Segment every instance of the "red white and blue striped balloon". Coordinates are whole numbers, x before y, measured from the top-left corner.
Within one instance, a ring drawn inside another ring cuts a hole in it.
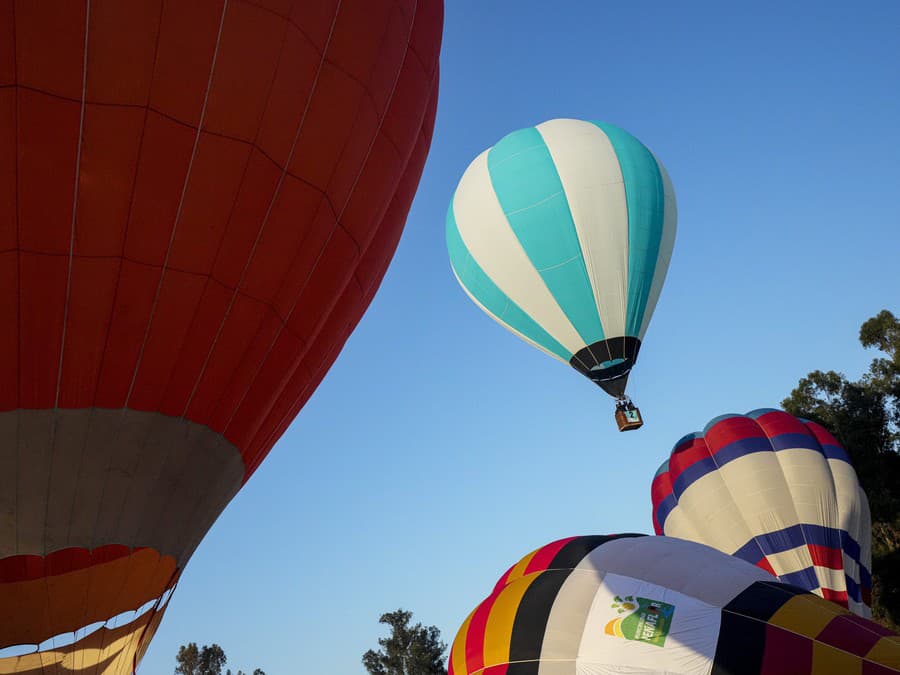
[[[868,502],[845,450],[824,427],[779,410],[761,409],[742,415],[723,415],[712,420],[702,433],[687,434],[675,446],[668,461],[661,466],[652,483],[653,522],[656,533],[700,542],[758,565],[788,583],[802,587],[868,618],[871,614],[871,526]]]

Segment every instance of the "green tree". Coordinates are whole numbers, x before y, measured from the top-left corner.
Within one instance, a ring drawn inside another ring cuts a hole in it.
[[[197,675],[199,666],[200,652],[196,643],[192,642],[181,646],[176,657],[176,662],[175,675]]]
[[[370,675],[448,675],[444,663],[444,654],[447,646],[440,640],[440,632],[435,626],[423,627],[421,623],[410,626],[412,612],[400,609],[382,615],[378,621],[391,627],[390,637],[377,639],[381,648],[377,651],[369,650],[362,656],[362,662]]]
[[[833,371],[815,371],[808,374],[782,403],[785,410],[797,416],[815,420],[827,428],[847,450],[869,500],[873,524],[873,617],[896,630],[900,625],[900,321],[889,311],[884,310],[861,325],[859,338],[863,347],[876,349],[881,354],[874,358],[867,372],[857,381],[849,381],[843,374]]]
[[[210,646],[205,645],[199,650],[196,643],[191,642],[187,645],[180,647],[176,659],[175,675],[221,675],[223,667],[227,660],[224,650],[215,643]]]

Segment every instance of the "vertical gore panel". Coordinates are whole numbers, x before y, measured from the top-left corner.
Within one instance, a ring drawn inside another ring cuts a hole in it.
[[[164,2],[156,57],[150,105],[156,110],[194,128],[199,125],[201,112],[206,96],[221,23],[224,0],[217,0],[213,2]]]
[[[531,126],[503,137],[489,152],[487,160],[491,183],[511,229],[546,286],[585,344],[591,344],[605,338],[575,225],[561,179],[548,147],[537,129]]]
[[[331,167],[326,188],[327,197],[337,218],[341,221],[348,203],[352,196],[379,133],[384,118],[378,115],[370,98],[364,97],[356,109],[353,123],[348,128],[348,133],[340,153]]]
[[[20,334],[20,406],[24,408],[49,408],[54,406],[57,389],[58,368],[62,338],[66,299],[66,286],[68,270],[68,258],[22,252],[19,257],[20,271],[19,326]]]
[[[14,547],[12,553],[43,551],[48,481],[50,472],[54,414],[50,411],[42,410],[26,415],[17,411],[16,444],[17,463],[16,468],[16,502],[14,516],[6,521],[7,528],[0,543],[4,553]]]
[[[623,130],[608,124],[595,123],[607,136],[612,143],[620,164],[625,185],[629,227],[628,278],[628,291],[626,329],[627,335],[638,336],[640,330],[658,260],[665,216],[664,188],[658,164],[650,151],[639,141]]]
[[[83,69],[85,42],[85,12],[87,3],[68,0],[48,0],[44,2],[19,1],[15,3],[16,49],[16,61],[19,84],[60,97],[76,100],[82,100]]]
[[[332,210],[326,199],[322,199],[314,216],[303,226],[303,238],[287,272],[281,282],[273,303],[275,310],[284,320],[290,315],[302,290],[308,283],[316,265],[333,233],[338,227]]]
[[[8,1],[0,4],[0,88],[15,84],[17,79],[16,66],[16,27],[14,19],[15,15],[15,2]],[[0,112],[0,129],[8,129],[2,117]],[[0,94],[0,100],[2,100],[2,94]]]
[[[87,258],[75,257],[72,262],[71,285],[60,386],[59,408],[84,408],[93,406],[98,377],[106,345],[118,280],[120,263],[117,258]]]
[[[3,328],[0,332],[0,380],[3,384],[0,388],[0,412],[18,408],[19,392],[19,306],[19,254],[14,250],[0,251],[0,324]],[[1,473],[4,467],[0,467]]]
[[[160,269],[137,263],[130,260],[123,260],[118,281],[117,292],[105,352],[100,370],[95,405],[101,408],[120,408],[124,406],[132,380],[142,342],[147,326],[160,277]]]
[[[410,38],[410,48],[416,55],[418,59],[423,65],[425,71],[429,78],[436,77],[435,71],[438,67],[438,51],[433,47],[441,41],[444,7],[442,2],[416,2],[415,22]]]
[[[267,216],[260,220],[256,227],[257,235],[251,257],[248,250],[240,269],[247,269],[240,291],[269,303],[273,302],[285,279],[292,262],[297,256],[307,252],[308,246],[317,252],[321,245],[314,239],[308,242],[307,233],[322,202],[322,194],[307,184],[291,176],[286,176]]]
[[[205,345],[203,358],[194,360],[201,363],[208,359],[190,406],[191,418],[198,422],[213,427],[211,416],[217,402],[223,391],[227,391],[234,375],[248,350],[253,339],[257,335],[269,309],[262,303],[244,296],[238,295],[214,340]],[[220,325],[216,322],[217,330]]]
[[[179,217],[176,224],[168,263],[170,267],[205,275],[210,274],[223,239],[227,226],[249,158],[250,147],[242,143],[204,132],[200,137],[184,196]]]
[[[208,394],[199,392],[195,404],[197,409],[204,410],[210,400],[215,404],[208,423],[214,430],[224,430],[235,414],[246,393],[257,375],[270,349],[282,327],[282,323],[273,312],[268,311],[242,358],[240,363],[231,373],[228,387],[223,391]],[[193,407],[188,409],[187,414],[192,417],[195,411]],[[201,388],[208,386],[203,382]]]
[[[160,20],[163,3],[158,0],[132,0],[126,3],[115,0],[92,0],[89,31],[88,52],[87,99],[94,102],[127,104],[133,106],[145,106],[149,100]]]
[[[574,568],[595,549],[607,542],[615,539],[645,536],[638,534],[606,535],[598,535],[577,537],[567,542],[559,551],[548,565],[548,569],[569,569]]]
[[[361,250],[366,248],[374,236],[383,219],[390,202],[390,196],[394,194],[406,164],[407,152],[400,156],[397,150],[381,133],[376,139],[341,218],[341,226],[356,243]]]
[[[365,97],[360,84],[328,62],[324,62],[318,75],[315,92],[306,111],[298,140],[289,167],[290,172],[322,190],[326,187],[339,157],[345,146],[358,111]]]
[[[258,150],[254,150],[250,157],[230,214],[226,231],[216,255],[212,277],[231,290],[236,289],[253,254],[254,247],[276,191],[281,172],[275,165]]]
[[[163,276],[159,294],[150,321],[146,340],[138,339],[142,346],[139,368],[128,407],[138,410],[155,410],[159,407],[175,363],[198,307],[205,285],[205,279],[197,275],[168,269]]]
[[[377,114],[383,118],[389,105],[397,99],[394,92],[402,92],[404,99],[414,96],[419,107],[427,101],[428,83],[427,78],[421,75],[421,64],[416,68],[418,76],[424,81],[423,89],[409,88],[409,79],[403,76],[408,61],[414,61],[415,57],[409,53],[408,40],[414,17],[411,11],[407,16],[394,4],[388,13],[388,20],[376,58],[367,64],[358,62],[358,53],[353,60],[357,62],[346,69],[353,73],[359,65],[365,67],[365,72],[361,73],[367,91],[371,97]],[[334,50],[339,60],[351,52],[342,45]],[[415,134],[417,124],[411,121],[406,124],[405,133]],[[355,33],[339,36],[346,43]],[[366,20],[364,12],[366,8],[360,5],[364,11],[355,10]]]
[[[718,641],[711,675],[758,675],[761,671],[766,638],[766,624],[758,620],[746,617],[723,610]]]
[[[375,63],[384,56],[383,52],[385,43],[392,39],[405,44],[405,35],[391,34],[391,23],[398,12],[394,3],[389,0],[371,0],[367,3],[344,3],[337,17],[331,42],[328,49],[328,58],[338,68],[354,79],[365,84],[370,84],[369,77]],[[399,61],[391,67],[395,73],[399,66]]]
[[[183,196],[185,181],[192,156],[196,131],[149,110],[147,115],[129,221],[124,256],[131,260],[161,267],[165,259]]]
[[[532,668],[525,664],[518,664],[525,670],[517,671],[524,675],[528,674],[537,675],[539,665],[535,662],[540,659],[544,634],[552,605],[561,587],[571,573],[570,569],[564,570],[550,570],[542,573],[534,579],[523,596],[517,612],[512,632],[509,656],[510,662],[524,662],[533,661]]]
[[[223,432],[227,439],[240,449],[246,448],[257,430],[262,418],[267,412],[271,405],[265,402],[278,400],[276,392],[280,393],[289,374],[284,373],[288,363],[294,362],[303,346],[303,342],[287,330],[280,330],[274,342],[267,351],[265,359],[253,377],[234,414],[229,420]]]
[[[215,340],[221,317],[225,314],[232,297],[232,292],[216,282],[207,279],[190,325],[183,341],[162,400],[160,404],[160,411],[171,416],[181,416],[185,414],[208,355],[215,345]],[[207,416],[194,410],[190,416],[192,420],[200,424],[207,424]]]
[[[343,3],[339,0],[322,0],[321,2],[311,3],[300,0],[295,0],[292,5],[291,16],[292,22],[303,27],[304,36],[308,39],[318,52],[323,52],[333,32],[338,13],[343,10]]]
[[[384,121],[382,130],[404,158],[409,155],[409,151],[414,147],[421,132],[422,121],[428,109],[429,96],[432,84],[429,73],[423,71],[421,63],[413,53],[407,52],[396,90],[390,102],[390,107]]]
[[[17,247],[18,236],[16,203],[18,178],[17,173],[17,128],[16,99],[17,89],[12,87],[4,88],[0,87],[0,252],[12,250]],[[0,42],[4,38],[0,34]]]
[[[251,141],[256,137],[285,38],[287,23],[284,19],[251,3],[230,3],[227,11],[204,123],[204,127],[212,132]]]
[[[812,641],[808,638],[774,626],[769,625],[766,629],[766,638],[764,656],[761,668],[760,675],[776,675],[784,673],[807,673],[811,672],[813,645]]]
[[[862,660],[853,655],[833,647],[816,642],[813,646],[813,655],[811,675],[862,675]]]
[[[311,90],[321,62],[321,56],[297,26],[289,23],[274,79],[270,87],[267,101],[257,138],[258,147],[275,163],[281,168],[286,164],[297,134],[298,127],[311,98]]]
[[[795,596],[805,592],[801,589],[779,583],[755,582],[727,604],[722,611],[731,612],[757,619],[762,622],[766,622],[783,606]]]
[[[359,247],[343,229],[337,228],[328,242],[321,256],[316,262],[308,282],[304,285],[287,321],[290,328],[300,338],[305,341],[313,340],[349,281],[360,253]]]
[[[20,246],[26,250],[68,255],[70,247],[75,180],[81,109],[80,103],[56,98],[36,91],[18,89],[18,216],[20,224]]]
[[[145,111],[141,109],[88,104],[85,111],[78,194],[75,243],[75,255],[115,257],[121,256],[125,238],[125,230],[131,206],[139,152],[144,130]]]

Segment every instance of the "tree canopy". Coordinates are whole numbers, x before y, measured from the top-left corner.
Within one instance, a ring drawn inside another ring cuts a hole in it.
[[[223,649],[215,643],[209,646],[198,647],[196,643],[192,642],[180,647],[176,657],[175,675],[222,675],[222,670],[228,659]],[[265,675],[264,671],[258,668],[253,671],[253,675]],[[242,670],[238,670],[236,675],[245,675]],[[232,671],[228,669],[225,675],[232,675]]]
[[[410,626],[412,612],[400,609],[381,615],[379,622],[390,626],[391,632],[390,637],[377,639],[381,648],[377,651],[369,650],[362,656],[362,662],[370,675],[447,675],[447,670],[444,665],[444,656],[447,646],[441,641],[440,631],[435,626],[423,627],[421,623]]]
[[[900,624],[900,321],[889,311],[883,310],[862,324],[858,337],[863,347],[876,349],[879,353],[859,380],[851,381],[841,372],[817,370],[808,374],[781,404],[787,412],[819,422],[833,434],[848,452],[870,504],[873,526],[873,614],[876,619],[896,630]]]

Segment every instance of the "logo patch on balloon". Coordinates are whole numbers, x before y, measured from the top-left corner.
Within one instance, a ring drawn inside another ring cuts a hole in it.
[[[615,596],[615,602],[610,605],[612,609],[622,616],[610,620],[606,625],[604,631],[608,635],[663,647],[671,626],[675,606],[658,600],[629,595],[623,597]]]

